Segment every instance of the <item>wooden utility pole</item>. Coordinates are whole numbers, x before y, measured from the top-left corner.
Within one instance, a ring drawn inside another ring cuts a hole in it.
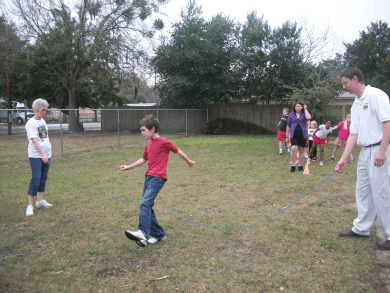
[[[9,56],[9,38],[8,40],[9,32],[9,28],[7,24],[6,27],[6,72],[7,92],[7,107],[9,110],[7,111],[8,131],[8,135],[12,135],[12,127],[11,110],[12,106],[11,108],[10,88],[10,83]]]

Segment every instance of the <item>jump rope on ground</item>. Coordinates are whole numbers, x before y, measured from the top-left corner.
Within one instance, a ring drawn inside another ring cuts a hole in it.
[[[260,223],[275,217],[292,206],[294,204],[304,198],[314,190],[320,185],[326,181],[334,175],[336,171],[332,171],[334,172],[317,184],[302,196],[289,204],[289,205],[273,215],[270,216],[249,225],[238,225],[234,226],[230,225],[220,225],[208,224],[197,221],[190,218],[173,209],[155,204],[155,206],[168,210],[177,214],[184,218],[185,218],[194,223],[205,226],[209,227],[220,228],[247,228],[252,227]],[[78,183],[72,179],[63,174],[58,170],[51,164],[49,163],[51,168],[52,168],[62,176],[68,180],[72,182],[78,186],[95,194],[114,200],[124,202],[135,203],[140,204],[140,202],[123,199],[117,199],[107,195],[99,193]]]

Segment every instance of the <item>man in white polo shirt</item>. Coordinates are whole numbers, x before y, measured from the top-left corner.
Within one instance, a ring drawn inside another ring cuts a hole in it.
[[[390,139],[390,103],[388,95],[381,90],[370,86],[365,86],[362,72],[357,68],[352,67],[345,70],[341,73],[341,81],[345,90],[357,96],[351,109],[351,120],[350,133],[344,153],[334,169],[338,172],[342,173],[346,165],[347,160],[356,144],[362,146],[357,165],[356,202],[358,213],[358,217],[354,220],[352,230],[338,234],[343,237],[369,237],[369,231],[373,224],[377,215],[382,226],[388,237],[386,241],[377,245],[378,249],[385,250],[390,250],[390,151],[389,143]]]

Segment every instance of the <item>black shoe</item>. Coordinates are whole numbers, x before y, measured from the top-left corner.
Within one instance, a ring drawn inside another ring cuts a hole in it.
[[[296,171],[296,167],[297,166],[293,165],[291,167],[291,172],[295,172]]]
[[[303,166],[298,166],[298,171],[303,171],[304,170]]]
[[[381,243],[377,243],[376,245],[378,250],[390,250],[390,240],[386,240],[386,241],[380,244]]]
[[[334,161],[334,156],[331,156],[331,161]]]
[[[361,235],[356,233],[351,230],[347,232],[340,232],[339,235],[341,237],[364,237],[362,238],[366,237],[370,237],[366,235]]]

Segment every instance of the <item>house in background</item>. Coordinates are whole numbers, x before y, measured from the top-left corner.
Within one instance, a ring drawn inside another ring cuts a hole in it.
[[[334,105],[336,106],[336,110],[337,108],[341,110],[342,118],[343,119],[345,119],[346,115],[349,114],[350,114],[351,108],[355,100],[356,96],[356,95],[348,93],[348,92],[343,91],[338,93],[340,94],[338,95],[334,98]]]
[[[354,102],[356,96],[355,94],[351,94],[347,92],[340,92],[339,95],[334,98],[335,105],[342,105],[340,106],[346,105],[351,106]]]

